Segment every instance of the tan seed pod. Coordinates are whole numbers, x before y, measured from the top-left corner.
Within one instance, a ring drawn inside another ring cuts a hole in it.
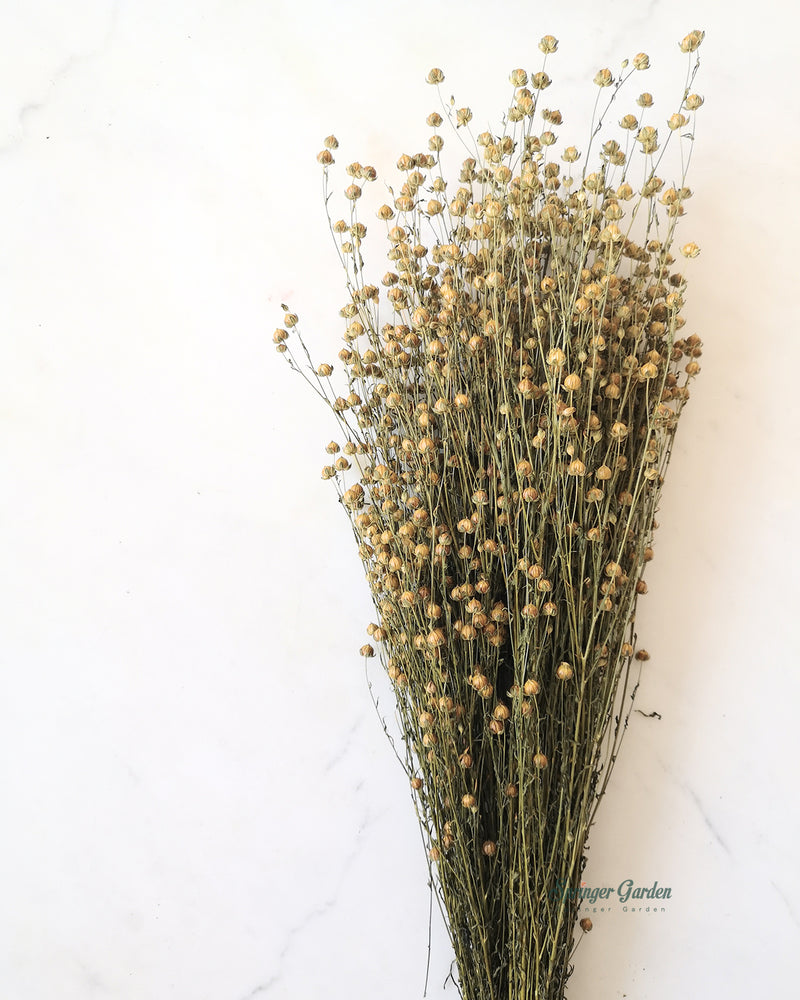
[[[356,484],[343,493],[342,500],[343,504],[351,509],[358,509],[363,507],[365,494],[363,488],[360,484]]]
[[[705,32],[700,30],[693,30],[683,38],[679,45],[682,52],[687,53],[696,51],[700,46],[704,38]]]
[[[517,473],[520,477],[525,478],[529,477],[533,471],[533,466],[528,460],[524,459],[518,462],[516,468]]]
[[[445,632],[441,629],[435,629],[428,633],[426,639],[427,643],[430,647],[437,648],[445,645],[446,641]]]
[[[611,437],[617,440],[623,440],[628,434],[629,430],[626,424],[621,421],[615,421],[610,430]]]

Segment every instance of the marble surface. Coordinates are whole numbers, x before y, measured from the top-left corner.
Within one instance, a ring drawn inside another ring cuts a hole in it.
[[[335,130],[346,152],[389,173],[398,152],[423,145],[432,98],[424,73],[440,64],[454,93],[489,123],[505,105],[511,68],[532,65],[537,38],[550,31],[562,41],[551,71],[567,102],[590,100],[594,70],[645,49],[652,57],[654,94],[683,85],[677,40],[695,26],[707,29],[698,88],[706,96],[691,173],[696,195],[683,231],[704,248],[693,267],[687,317],[706,342],[704,370],[682,427],[669,476],[640,632],[653,656],[644,675],[637,714],[590,846],[591,884],[658,881],[674,891],[665,913],[600,913],[580,950],[569,996],[596,1000],[790,996],[795,987],[800,898],[797,858],[798,660],[796,644],[798,448],[796,293],[798,99],[793,42],[799,24],[790,4],[575,1],[546,16],[525,3],[280,3],[249,0],[81,0],[61,5],[35,0],[5,7],[0,42],[1,380],[0,642],[0,983],[8,1000],[307,1000],[416,1000],[424,995],[428,941],[426,870],[406,783],[380,730],[358,655],[371,607],[347,525],[319,471],[332,422],[276,359],[270,337],[289,298],[320,357],[338,349],[342,278],[327,234],[316,155],[322,137]],[[428,997],[454,996],[446,935],[433,911]],[[369,671],[388,711],[377,665]]]

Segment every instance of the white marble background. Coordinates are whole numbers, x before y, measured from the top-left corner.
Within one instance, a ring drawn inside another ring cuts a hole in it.
[[[322,137],[335,129],[345,154],[391,174],[397,153],[423,147],[435,95],[422,81],[430,65],[443,66],[449,87],[485,121],[496,120],[507,99],[509,69],[537,62],[536,40],[549,31],[562,41],[550,70],[566,100],[592,101],[595,69],[645,49],[655,65],[647,87],[660,96],[680,89],[684,64],[675,42],[693,27],[707,29],[698,88],[705,96],[691,178],[696,194],[682,232],[704,248],[693,267],[687,316],[706,342],[704,365],[670,471],[640,633],[651,653],[638,705],[663,719],[636,717],[591,846],[591,883],[658,882],[674,889],[668,913],[600,915],[580,951],[570,994],[576,1000],[787,997],[795,990],[800,890],[797,861],[798,707],[796,524],[798,505],[797,199],[799,107],[792,4],[574,0],[550,12],[529,3],[281,3],[252,0],[76,0],[69,4],[4,1],[0,40],[0,431],[2,438],[0,633],[0,984],[7,1000],[368,1000],[417,1000],[423,996],[428,932],[426,870],[404,776],[391,755],[368,697],[359,648],[371,610],[352,540],[329,485],[317,478],[333,423],[275,356],[270,337],[285,298],[299,311],[318,357],[338,351],[341,275],[327,235],[316,156]],[[451,962],[446,937],[434,912],[429,997],[439,997]]]

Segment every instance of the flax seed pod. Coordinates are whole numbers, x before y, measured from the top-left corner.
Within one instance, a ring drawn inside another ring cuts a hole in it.
[[[524,459],[518,462],[516,468],[517,474],[522,478],[527,478],[531,476],[533,471],[533,466],[528,460]]]

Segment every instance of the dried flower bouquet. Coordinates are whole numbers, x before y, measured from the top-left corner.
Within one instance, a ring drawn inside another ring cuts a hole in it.
[[[625,732],[645,649],[635,650],[634,615],[653,541],[654,517],[679,418],[702,350],[698,336],[680,336],[685,278],[673,268],[673,235],[691,192],[685,185],[695,114],[703,99],[691,91],[703,32],[693,31],[679,44],[689,61],[685,90],[663,129],[651,124],[653,97],[645,92],[605,138],[605,119],[625,81],[650,65],[641,52],[615,76],[606,68],[597,73],[598,98],[586,153],[557,143],[561,112],[540,107],[556,39],[541,38],[541,69],[512,71],[513,100],[500,133],[471,134],[471,110],[441,104],[458,136],[472,143],[455,182],[444,179],[442,114],[430,114],[429,152],[401,156],[402,188],[377,210],[391,265],[379,288],[364,281],[360,182],[376,180],[374,167],[348,165],[349,217],[331,225],[347,278],[342,396],[332,388],[333,364],[313,365],[292,312],[274,337],[278,350],[334,411],[346,440],[330,443],[323,478],[333,481],[356,535],[379,620],[368,627],[394,687],[407,769],[435,885],[454,947],[464,1000],[560,1000],[571,970],[586,841]],[[678,178],[669,184],[657,172],[669,144],[680,147]],[[318,157],[328,181],[337,140],[330,136]],[[439,85],[444,75],[434,68],[427,81]],[[694,258],[699,248],[688,242],[681,253]]]

